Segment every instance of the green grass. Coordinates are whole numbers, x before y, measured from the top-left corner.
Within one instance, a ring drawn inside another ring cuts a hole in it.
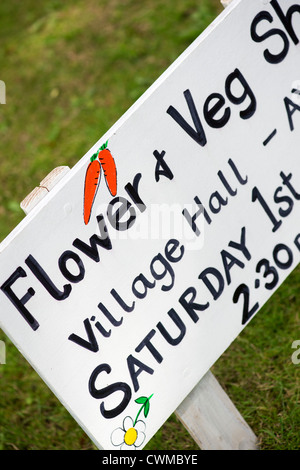
[[[55,167],[63,165],[73,166],[88,150],[218,14],[221,8],[217,0],[186,0],[179,2],[168,0],[97,0],[49,0],[45,2],[11,0],[0,4],[0,46],[1,79],[5,81],[7,89],[7,104],[0,108],[0,238],[1,241],[23,217],[18,203]],[[291,362],[293,340],[300,339],[299,326],[300,302],[298,292],[300,273],[298,268],[289,278],[213,367],[214,373],[258,437],[262,449],[300,449],[299,367]],[[0,404],[0,449],[96,449],[93,444],[1,331],[0,339],[4,339],[7,347],[7,364],[0,366],[1,393]],[[145,449],[199,449],[173,414]]]

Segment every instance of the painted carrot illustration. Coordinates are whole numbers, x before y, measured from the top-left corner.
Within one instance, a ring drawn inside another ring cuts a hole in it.
[[[84,193],[84,221],[87,226],[90,218],[92,208],[96,195],[99,186],[101,175],[101,167],[100,163],[97,159],[97,154],[94,154],[91,158],[91,160],[86,171]]]
[[[111,195],[115,196],[117,192],[117,172],[115,162],[110,151],[107,147],[108,141],[102,145],[98,151],[91,156],[90,162],[86,171],[84,191],[84,221],[87,226],[90,219],[92,207],[96,196],[100,181],[102,169],[103,170],[107,186]]]
[[[115,196],[117,192],[117,174],[115,162],[110,151],[107,147],[108,141],[100,147],[99,151],[98,158],[101,164],[104,174],[107,186],[112,196]]]

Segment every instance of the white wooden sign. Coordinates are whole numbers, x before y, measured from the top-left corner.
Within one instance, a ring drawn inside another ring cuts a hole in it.
[[[0,318],[2,328],[100,449],[142,449],[148,441],[259,310],[297,264],[300,257],[300,169],[299,165],[300,127],[300,49],[300,0],[235,0],[143,96],[22,221],[0,246]]]

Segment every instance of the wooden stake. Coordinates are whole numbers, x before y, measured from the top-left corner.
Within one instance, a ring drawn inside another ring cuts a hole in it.
[[[211,371],[208,371],[197,385],[176,410],[175,414],[186,428],[202,450],[258,450],[258,442],[257,438],[251,429],[242,417]]]
[[[60,166],[51,171],[45,178],[41,181],[39,186],[33,189],[20,204],[21,209],[25,212],[26,216],[47,194],[62,178],[70,169],[69,167],[65,166]]]
[[[231,0],[220,0],[222,5],[223,5],[224,9],[225,8],[233,1]]]

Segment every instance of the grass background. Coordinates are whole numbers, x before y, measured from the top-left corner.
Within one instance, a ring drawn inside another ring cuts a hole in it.
[[[11,0],[0,2],[0,79],[6,83],[7,104],[0,107],[0,241],[4,238],[24,216],[19,206],[20,201],[56,166],[65,165],[72,167],[87,151],[222,10],[218,0],[184,0],[178,3],[171,0],[67,0],[49,0],[41,2],[34,0]],[[300,449],[299,376],[300,367],[291,362],[292,342],[300,338],[299,325],[300,299],[298,293],[300,282],[300,271],[298,267],[214,366],[212,370],[226,391],[258,437],[262,449]],[[0,450],[32,449],[96,449],[93,444],[1,331],[0,338],[6,342],[6,365],[0,366]],[[173,414],[145,448],[169,450],[199,449]]]

